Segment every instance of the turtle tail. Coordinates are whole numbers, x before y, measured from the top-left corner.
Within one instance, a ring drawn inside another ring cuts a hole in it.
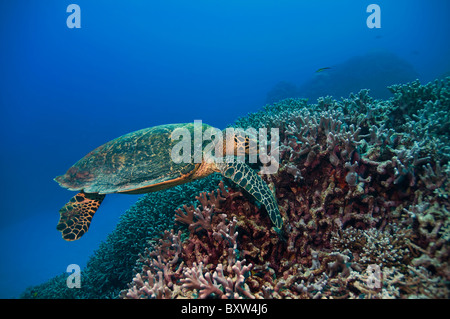
[[[100,194],[80,192],[76,195],[65,205],[59,210],[60,215],[60,219],[56,227],[62,234],[63,239],[67,241],[73,241],[79,239],[82,235],[88,231],[93,216],[99,207],[105,196]]]

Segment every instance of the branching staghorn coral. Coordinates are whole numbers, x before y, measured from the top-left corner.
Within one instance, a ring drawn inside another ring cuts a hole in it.
[[[185,270],[184,274],[185,278],[181,279],[182,287],[191,290],[195,290],[199,292],[199,298],[203,299],[211,296],[212,295],[222,299],[240,299],[244,297],[251,299],[256,298],[249,291],[248,287],[245,286],[245,276],[251,269],[253,265],[246,266],[244,261],[238,261],[231,267],[232,273],[226,270],[227,275],[224,275],[223,264],[218,264],[213,274],[208,272],[203,276],[203,265],[201,262],[198,266],[195,262],[192,267]]]
[[[394,266],[398,266],[410,262],[412,257],[408,248],[409,241],[408,236],[411,232],[410,230],[400,229],[395,225],[389,230],[380,231],[375,228],[371,228],[364,230],[357,229],[349,227],[333,235],[332,241],[335,252],[342,251],[348,249],[352,252],[353,258],[360,264],[366,266],[372,264],[382,265],[387,267]]]
[[[230,195],[221,181],[216,196],[214,192],[208,193],[201,193],[197,198],[201,204],[195,208],[191,206],[183,206],[185,213],[180,209],[177,210],[176,222],[188,224],[190,237],[181,244],[181,230],[175,235],[166,231],[163,238],[151,249],[146,249],[145,256],[141,256],[139,262],[143,264],[142,269],[138,272],[127,290],[122,291],[121,298],[168,298],[185,297],[195,295],[201,298],[254,298],[245,283],[246,276],[252,268],[252,264],[247,265],[245,260],[238,260],[237,237],[238,237],[236,216],[230,222],[224,214],[220,214],[220,203],[226,200]],[[214,211],[217,204],[218,210]]]
[[[133,284],[129,284],[129,289],[121,292],[122,298],[129,298],[138,299],[142,298],[163,299],[170,299],[175,297],[178,291],[172,280],[178,277],[184,262],[179,263],[179,256],[181,252],[181,231],[176,235],[172,232],[165,231],[162,239],[160,239],[159,244],[155,245],[153,250],[146,248],[144,254],[139,256],[138,263],[143,264],[141,272],[138,272],[133,279]]]

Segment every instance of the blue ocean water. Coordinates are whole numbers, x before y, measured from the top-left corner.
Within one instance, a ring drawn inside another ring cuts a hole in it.
[[[67,265],[75,263],[83,267],[89,256],[114,228],[120,216],[139,196],[112,195],[107,197],[93,222],[96,227],[77,242],[64,242],[55,227],[59,218],[58,211],[74,194],[59,187],[52,178],[63,173],[80,158],[99,145],[130,131],[161,124],[193,121],[197,119],[220,128],[265,105],[269,94],[282,80],[301,89],[340,72],[348,83],[361,78],[370,78],[373,91],[389,82],[414,77],[425,83],[450,72],[450,23],[447,16],[450,11],[450,2],[443,0],[419,1],[409,0],[279,1],[196,1],[165,0],[139,1],[96,1],[78,0],[17,1],[0,1],[0,134],[1,138],[0,267],[0,298],[15,298],[28,286],[37,284],[66,271]],[[69,28],[67,7],[74,2],[81,10],[81,28]],[[381,28],[369,28],[367,6],[377,3],[381,11]],[[384,69],[396,71],[380,73],[378,60]],[[364,69],[357,65],[362,58]]]

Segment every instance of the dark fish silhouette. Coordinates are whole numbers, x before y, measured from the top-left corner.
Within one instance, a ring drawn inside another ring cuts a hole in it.
[[[324,71],[328,69],[331,69],[331,67],[323,67],[325,68],[321,68],[315,71],[315,73],[319,73]]]

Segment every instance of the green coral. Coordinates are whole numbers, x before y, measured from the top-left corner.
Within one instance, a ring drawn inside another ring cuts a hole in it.
[[[428,154],[445,159],[447,162],[450,158],[450,76],[441,80],[436,80],[425,85],[421,85],[418,80],[406,85],[395,85],[388,88],[394,95],[390,102],[390,107],[387,111],[390,126],[395,127],[398,132],[403,132],[408,133],[410,139],[425,141],[422,146]]]

